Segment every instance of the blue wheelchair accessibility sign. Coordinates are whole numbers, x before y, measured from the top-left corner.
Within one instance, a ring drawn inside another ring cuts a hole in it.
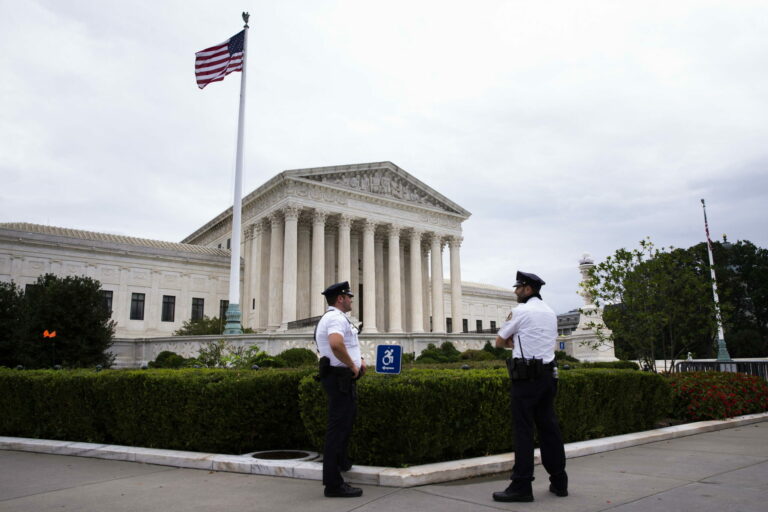
[[[376,352],[376,373],[395,374],[399,374],[401,370],[402,347],[398,345],[378,345]]]

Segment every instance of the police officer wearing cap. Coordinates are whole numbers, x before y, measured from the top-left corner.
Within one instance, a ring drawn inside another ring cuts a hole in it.
[[[554,355],[557,332],[557,317],[551,308],[544,303],[539,292],[545,282],[534,274],[518,271],[514,288],[519,304],[510,314],[499,330],[496,342],[497,347],[513,348],[513,358],[508,361],[511,383],[510,396],[515,435],[515,461],[510,484],[506,490],[493,493],[493,500],[505,502],[533,502],[532,486],[534,466],[534,423],[539,435],[542,463],[550,476],[550,492],[561,497],[567,496],[568,479],[565,470],[565,457],[563,443],[554,408],[554,401],[557,389],[557,372]]]
[[[349,283],[345,281],[331,285],[321,294],[325,295],[328,308],[316,327],[315,338],[321,356],[320,361],[319,379],[328,397],[328,418],[323,460],[323,480],[325,497],[358,497],[362,495],[362,489],[349,486],[344,482],[341,472],[347,471],[352,467],[347,455],[347,450],[357,409],[356,380],[365,372],[365,364],[362,358],[358,338],[358,329],[351,323],[346,315],[351,309],[353,295],[350,290]]]

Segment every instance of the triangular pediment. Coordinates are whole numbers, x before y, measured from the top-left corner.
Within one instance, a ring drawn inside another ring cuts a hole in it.
[[[470,213],[452,201],[443,196],[391,162],[379,162],[381,163],[361,164],[307,169],[299,169],[285,172],[286,177],[310,181],[342,189],[422,206],[468,217]]]

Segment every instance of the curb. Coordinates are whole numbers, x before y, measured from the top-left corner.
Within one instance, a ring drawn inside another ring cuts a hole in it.
[[[176,467],[315,480],[322,480],[322,462],[255,459],[249,456],[227,455],[76,442],[7,437],[0,437],[0,449],[146,463]],[[496,455],[400,468],[355,465],[345,476],[348,482],[353,483],[404,488],[445,482],[510,471],[514,463],[514,452]],[[647,431],[565,444],[566,458],[573,458],[697,434],[715,431],[768,421],[768,412],[721,420],[697,422]],[[540,464],[540,456],[538,448],[535,453],[535,463]]]

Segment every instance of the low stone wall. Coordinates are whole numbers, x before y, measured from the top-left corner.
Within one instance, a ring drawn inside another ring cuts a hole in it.
[[[151,338],[116,339],[110,350],[116,357],[115,368],[138,368],[155,359],[160,352],[168,350],[185,357],[195,357],[204,345],[215,340],[225,339],[233,346],[249,347],[254,345],[271,355],[276,355],[287,349],[297,347],[316,350],[312,332],[307,333],[288,333],[248,334],[232,336],[213,335],[209,336],[178,336]],[[449,334],[416,333],[412,334],[401,334],[381,333],[377,334],[360,335],[359,339],[363,355],[369,361],[373,361],[377,345],[388,344],[403,346],[403,353],[414,353],[418,356],[431,342],[437,346],[448,340],[460,351],[482,348],[487,341],[494,343],[495,334],[486,333],[480,334],[467,333]]]

